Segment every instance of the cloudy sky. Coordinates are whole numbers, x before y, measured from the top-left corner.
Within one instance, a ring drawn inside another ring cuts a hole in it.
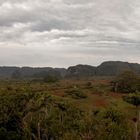
[[[140,63],[140,0],[0,0],[0,65],[32,66],[42,66],[65,67],[81,63],[82,64],[86,64],[97,65],[104,61],[111,60],[119,60],[124,61],[135,62]]]

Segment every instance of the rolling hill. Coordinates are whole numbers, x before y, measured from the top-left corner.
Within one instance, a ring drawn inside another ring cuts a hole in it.
[[[81,65],[81,64],[74,66],[69,67],[68,69],[62,68],[58,68],[44,67],[40,68],[38,67],[34,68],[30,67],[0,67],[0,77],[1,79],[20,78],[40,78],[44,77],[48,75],[55,76],[61,78],[66,78],[77,77],[79,78],[84,77],[103,76],[114,76],[124,71],[133,71],[139,74],[140,74],[140,64],[135,63],[131,63],[119,61],[106,61],[108,62],[104,62],[98,66],[97,67],[88,65]]]

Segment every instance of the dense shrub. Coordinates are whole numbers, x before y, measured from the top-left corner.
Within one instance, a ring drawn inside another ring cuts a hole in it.
[[[85,84],[86,88],[92,88],[93,87],[92,82],[88,82]]]
[[[130,94],[126,96],[123,97],[123,100],[127,102],[136,106],[136,107],[140,105],[140,93],[134,94],[136,93],[131,93],[133,94]]]
[[[117,76],[113,82],[112,81],[113,91],[118,92],[126,93],[130,93],[138,91],[140,91],[140,80],[138,75],[130,71],[126,71]]]
[[[44,77],[43,81],[47,83],[54,83],[59,81],[59,78],[55,76],[48,75]]]
[[[75,99],[78,99],[87,98],[87,95],[82,91],[78,89],[69,89],[71,90],[66,90],[65,93],[66,93],[65,96],[70,96]]]
[[[21,138],[19,134],[17,132],[13,131],[7,131],[5,128],[1,127],[0,130],[0,140],[20,140]]]
[[[128,124],[127,120],[123,114],[119,111],[115,109],[111,108],[110,108],[106,110],[101,114],[101,122],[102,126],[100,128],[100,134],[99,136],[101,140],[132,140],[132,134],[131,136],[132,130]]]
[[[0,93],[0,140],[132,140],[131,136],[132,134],[129,124],[127,120],[123,114],[119,111],[111,108],[102,110],[98,108],[98,111],[86,110],[81,109],[74,104],[72,100],[68,100],[68,98],[64,98],[56,96],[49,95],[44,92],[25,92],[27,93],[21,92],[15,92],[7,90],[7,93]],[[84,92],[76,88],[70,90],[70,89],[66,91],[66,95],[78,99],[82,99],[87,97]],[[77,99],[76,102],[80,102]]]

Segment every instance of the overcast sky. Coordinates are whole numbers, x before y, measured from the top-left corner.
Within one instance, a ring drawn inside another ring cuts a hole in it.
[[[71,65],[79,64],[86,64],[97,65],[104,61],[113,60],[119,60],[124,61],[135,62],[140,63],[140,0],[0,0],[0,65],[29,66],[42,66],[63,67],[67,67]]]

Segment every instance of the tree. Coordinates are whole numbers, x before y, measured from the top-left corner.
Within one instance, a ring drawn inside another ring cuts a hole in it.
[[[47,83],[54,83],[59,81],[59,78],[55,76],[54,76],[49,75],[45,76],[43,81]]]
[[[139,90],[138,86],[139,82],[138,75],[135,73],[131,71],[126,71],[122,73],[115,78],[115,79],[112,83],[113,87],[113,91],[117,92],[128,93],[137,92],[135,91]]]

